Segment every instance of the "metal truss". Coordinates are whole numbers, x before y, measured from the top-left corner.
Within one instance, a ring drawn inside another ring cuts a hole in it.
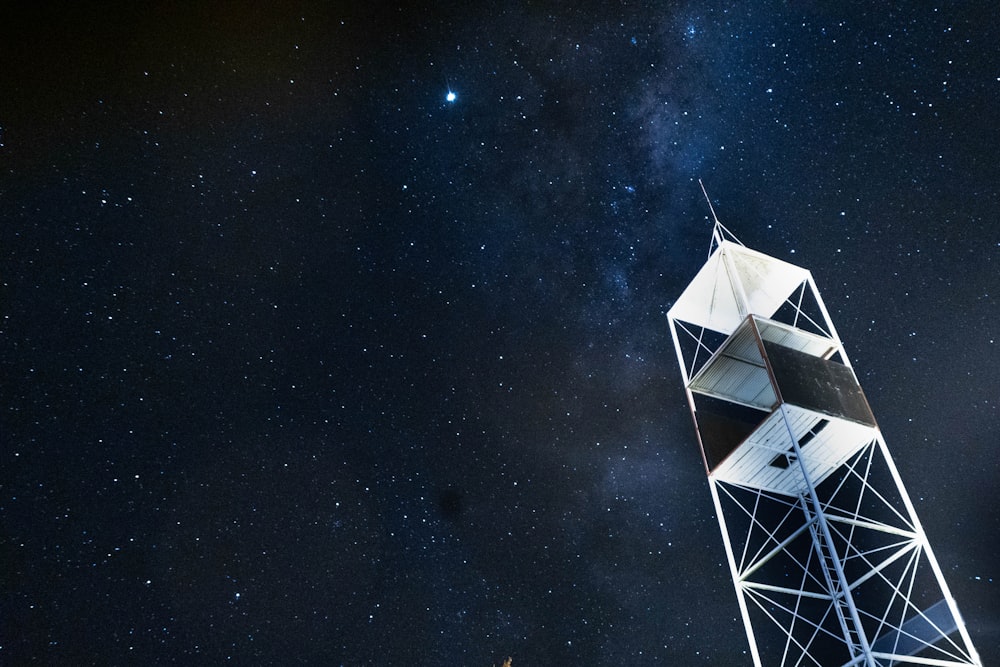
[[[668,320],[696,429],[754,666],[879,667],[914,665],[983,667],[861,389],[842,343],[809,271],[747,248],[715,218],[714,228],[707,262],[671,308]],[[787,373],[779,379],[780,364],[818,373],[808,378],[837,390],[812,394]],[[853,394],[863,406],[848,409],[842,399]]]
[[[892,665],[934,665],[951,667],[981,664],[882,439],[878,434],[834,475],[799,496],[788,496],[709,478],[731,570],[756,665],[888,667]]]
[[[825,316],[825,307],[811,276],[800,282],[792,295],[784,300],[782,307],[771,317],[776,321],[829,338],[842,347],[831,322]],[[706,327],[697,326],[675,318],[671,321],[676,343],[681,353],[681,360],[689,360],[681,365],[685,378],[685,384],[716,353],[727,337]],[[849,366],[846,354],[841,353],[839,360]]]

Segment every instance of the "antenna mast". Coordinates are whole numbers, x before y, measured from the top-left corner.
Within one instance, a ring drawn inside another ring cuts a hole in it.
[[[725,237],[724,232],[735,241],[741,245],[743,245],[739,239],[719,221],[711,201],[708,195],[705,186],[699,177],[698,182],[701,188],[712,215],[714,223],[712,237],[712,243],[710,244],[709,255],[717,247],[721,245]]]
[[[698,182],[702,190],[704,196],[712,214],[713,219],[716,226],[721,224],[718,219],[711,201],[708,195],[704,185],[701,179],[699,177]]]

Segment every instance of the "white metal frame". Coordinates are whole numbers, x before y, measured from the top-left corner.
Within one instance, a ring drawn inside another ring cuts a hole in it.
[[[982,666],[880,431],[872,426],[869,438],[838,466],[819,477],[806,464],[806,457],[793,430],[790,408],[779,399],[770,415],[785,422],[802,483],[791,494],[719,478],[721,464],[712,469],[703,451],[710,489],[754,665],[887,667],[891,665]],[[740,316],[774,317],[775,312],[756,312],[744,288],[748,264],[737,266],[732,255],[746,252],[732,234],[716,221],[709,259],[720,273],[721,288],[733,291],[716,303],[716,284],[700,324],[734,320],[735,315],[720,318],[708,311],[719,303],[736,305]],[[718,331],[677,317],[673,308],[668,319],[690,409],[697,415],[696,398],[690,386],[694,377],[722,346],[733,330]],[[793,327],[803,326],[828,338],[836,351],[831,356],[851,369],[847,355],[811,275],[803,270],[801,286],[785,296]],[[803,306],[808,297],[815,308],[809,313]],[[751,286],[758,291],[769,289],[758,281]],[[680,311],[692,313],[691,298]],[[718,343],[706,344],[708,336]],[[688,341],[686,356],[682,341]]]

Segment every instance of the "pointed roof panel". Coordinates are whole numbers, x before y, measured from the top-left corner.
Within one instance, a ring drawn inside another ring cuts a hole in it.
[[[724,239],[716,249],[670,310],[669,317],[730,335],[750,313],[770,318],[809,276],[807,270]]]

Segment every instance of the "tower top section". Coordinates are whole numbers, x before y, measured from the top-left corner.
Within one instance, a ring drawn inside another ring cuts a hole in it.
[[[755,666],[803,664],[876,667],[882,665],[982,666],[927,541],[817,286],[808,270],[743,246],[716,218],[707,260],[670,310],[668,320]]]
[[[714,249],[708,260],[668,312],[671,318],[728,335],[734,332],[750,314],[771,318],[811,276],[808,270],[748,248],[714,233]]]

